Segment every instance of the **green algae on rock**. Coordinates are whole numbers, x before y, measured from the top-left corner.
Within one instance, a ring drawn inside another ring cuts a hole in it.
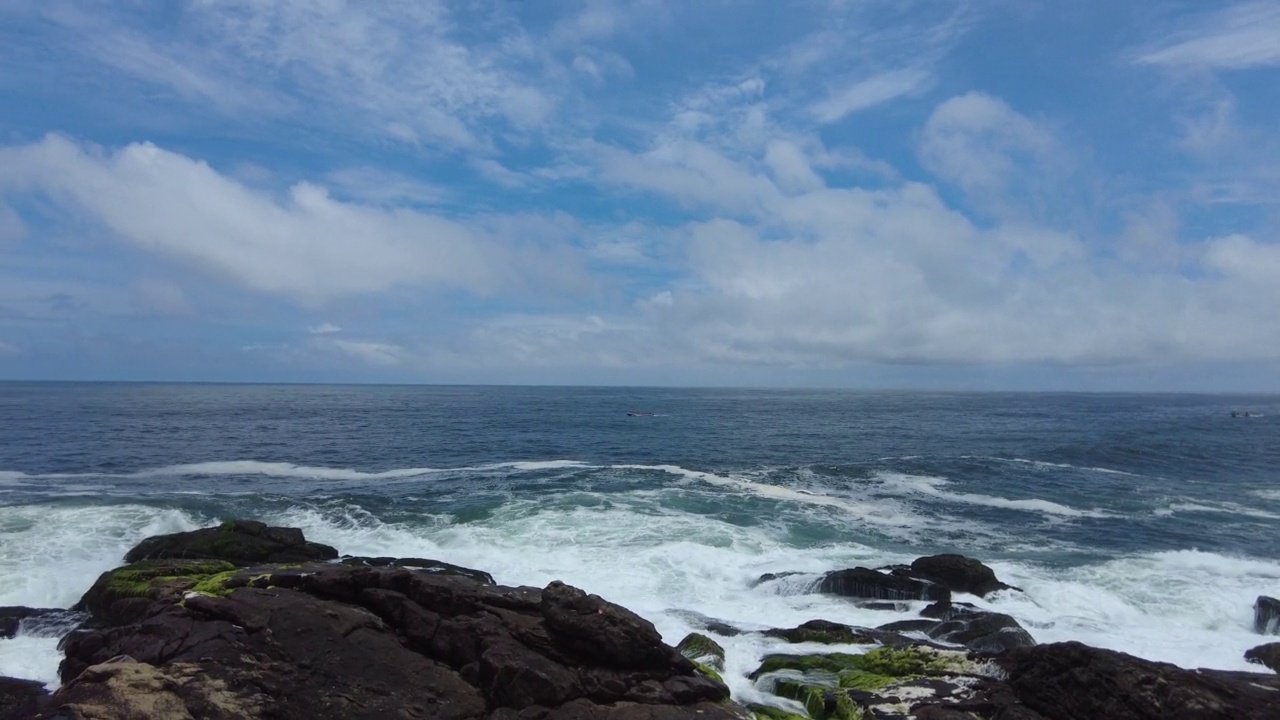
[[[233,564],[219,560],[195,559],[142,560],[104,573],[72,609],[88,612],[93,619],[112,623],[127,622],[152,601],[165,600],[179,601],[187,591],[215,576],[237,570]]]
[[[723,684],[724,680],[721,674],[724,670],[725,654],[724,648],[707,636],[700,633],[693,632],[689,634],[678,643],[675,648],[679,653],[692,662],[701,673]]]

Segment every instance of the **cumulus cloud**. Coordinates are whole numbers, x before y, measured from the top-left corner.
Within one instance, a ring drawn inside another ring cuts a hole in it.
[[[396,287],[457,288],[483,295],[494,293],[518,275],[523,284],[536,283],[540,265],[558,280],[573,270],[563,256],[544,258],[540,249],[504,243],[454,220],[410,210],[336,201],[324,187],[306,181],[293,185],[282,199],[247,187],[199,161],[145,143],[133,144],[114,152],[79,145],[56,135],[34,144],[0,149],[0,192],[45,194],[67,209],[105,227],[123,242],[204,268],[250,288],[313,303],[345,295],[383,291]]]
[[[690,364],[839,367],[854,363],[1038,363],[1097,364],[1157,362],[1170,358],[1263,359],[1280,357],[1280,328],[1270,319],[1280,311],[1280,275],[1275,246],[1253,237],[1209,240],[1178,251],[1177,225],[1155,212],[1130,224],[1113,242],[1130,248],[1120,261],[1090,245],[1091,238],[1061,219],[1059,203],[1072,207],[1079,199],[1056,189],[1078,171],[1052,127],[1024,116],[996,97],[973,93],[942,101],[924,124],[919,149],[922,163],[946,184],[961,188],[969,202],[997,218],[979,225],[926,182],[895,182],[882,189],[835,185],[813,172],[814,141],[799,142],[767,121],[761,126],[773,140],[733,145],[734,127],[695,139],[658,132],[647,149],[598,148],[600,175],[622,188],[654,195],[703,218],[684,223],[685,277],[636,305],[634,318],[617,314],[602,321],[611,331],[571,334],[595,353],[607,336],[620,346],[642,346],[649,333],[660,338],[666,352]],[[565,333],[541,333],[542,342],[521,341],[521,357],[568,342]],[[1247,279],[1250,293],[1232,294]],[[562,320],[556,327],[579,327]]]

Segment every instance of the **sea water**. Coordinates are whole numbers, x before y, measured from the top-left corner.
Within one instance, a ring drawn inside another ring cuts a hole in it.
[[[1251,669],[1241,654],[1264,640],[1251,629],[1254,597],[1280,591],[1280,397],[1267,396],[912,393],[792,390],[0,383],[0,605],[68,607],[136,542],[148,535],[194,529],[233,517],[293,526],[347,554],[429,557],[490,571],[500,584],[542,586],[557,578],[630,608],[652,621],[673,645],[707,616],[751,629],[788,627],[816,618],[869,627],[913,616],[918,606],[899,613],[862,609],[847,599],[807,593],[808,580],[833,569],[907,562],[921,555],[957,551],[986,561],[1004,581],[1024,590],[962,600],[1011,614],[1040,642],[1075,640],[1189,667]],[[24,633],[0,644],[0,674],[56,682],[57,640]],[[728,650],[727,682],[739,697],[751,699],[746,675],[779,641],[746,634],[721,640]],[[802,572],[792,582],[755,584],[761,573]]]

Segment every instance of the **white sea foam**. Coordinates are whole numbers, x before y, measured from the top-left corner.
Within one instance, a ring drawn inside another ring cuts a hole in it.
[[[0,674],[11,677],[42,681],[51,690],[58,686],[58,669],[62,656],[57,648],[58,638],[31,637],[20,635],[12,639],[0,640]]]
[[[119,565],[125,552],[145,536],[193,529],[202,525],[198,520],[182,512],[135,505],[68,508],[41,506],[0,507],[0,605],[25,605],[35,607],[68,607],[79,599],[100,573]],[[56,649],[57,639],[20,637],[0,642],[0,675],[29,678],[55,684],[60,655]]]
[[[1280,489],[1274,489],[1272,490],[1258,490],[1253,492],[1252,494],[1263,499],[1280,501]]]
[[[961,456],[961,458],[987,460],[1002,462],[1028,464],[1042,469],[1046,468],[1065,469],[1135,477],[1141,477],[1141,475],[1125,471],[1093,466],[1081,466],[1065,463],[1060,463],[1024,458],[1017,458],[978,456]]]
[[[897,488],[949,502],[977,505],[1042,513],[1066,517],[1108,517],[1109,514],[1099,510],[1081,510],[1043,499],[1015,499],[979,494],[948,492],[942,489],[951,483],[944,478],[888,473],[878,473],[877,478],[885,487]]]
[[[994,601],[974,601],[1011,614],[1023,622],[1040,642],[1076,640],[1182,666],[1257,671],[1243,660],[1243,652],[1263,641],[1252,629],[1252,605],[1257,595],[1280,593],[1280,563],[1194,551],[1180,551],[1140,555],[1082,567],[1052,570],[1025,564],[990,563],[1003,580],[1023,588],[1027,593],[1001,593]]]
[[[289,463],[264,462],[251,460],[219,461],[168,466],[134,473],[130,477],[208,475],[242,476],[259,475],[281,478],[291,478],[345,481],[392,479],[422,476],[447,471],[435,468],[405,468],[379,472],[364,472],[351,469],[297,465]]]
[[[299,465],[291,463],[250,460],[231,460],[171,465],[118,474],[97,472],[28,474],[15,471],[0,471],[0,484],[25,484],[39,480],[58,480],[114,477],[140,479],[163,477],[204,476],[256,476],[334,481],[360,481],[405,479],[442,474],[501,470],[527,472],[556,469],[587,468],[592,466],[577,460],[521,461],[487,465],[440,468],[432,467],[399,468],[377,472],[368,472],[345,468]]]
[[[1168,508],[1158,509],[1155,514],[1161,516],[1167,516],[1178,513],[1213,513],[1244,516],[1262,519],[1280,520],[1280,514],[1269,512],[1235,503],[1227,502],[1208,504],[1197,502],[1181,502],[1171,504]]]
[[[747,493],[763,498],[784,502],[834,508],[867,524],[887,528],[915,527],[922,519],[917,513],[904,511],[901,505],[882,502],[870,502],[837,497],[812,490],[792,488],[774,484],[755,481],[739,476],[729,476],[687,469],[673,465],[616,465],[612,469],[629,470],[657,471],[674,475],[684,480],[697,482]]]
[[[535,471],[551,469],[561,469],[586,468],[593,467],[588,464],[580,461],[570,460],[553,460],[549,461],[527,461],[504,463],[492,466],[486,466],[486,468],[509,468],[522,471]]]

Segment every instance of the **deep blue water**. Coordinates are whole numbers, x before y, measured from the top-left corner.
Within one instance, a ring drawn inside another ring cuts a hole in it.
[[[618,465],[671,466],[841,497],[859,498],[887,473],[946,479],[945,490],[901,493],[907,502],[977,523],[1026,527],[1081,550],[1119,551],[1193,548],[1274,557],[1280,550],[1280,399],[1274,396],[995,394],[773,390],[388,386],[312,386],[0,383],[0,470],[29,475],[0,499],[6,503],[142,501],[214,513],[220,501],[248,511],[254,501],[219,495],[259,491],[266,501],[344,498],[386,509],[413,495],[421,508],[482,507],[494,492],[537,495],[588,487],[603,493],[675,483],[681,477],[653,469],[617,470]],[[465,471],[424,474],[418,483],[377,478],[318,481],[301,473],[154,472],[162,468],[213,462],[252,461],[376,473],[414,468],[453,469],[555,459],[579,461],[588,467],[514,473]],[[1003,506],[999,500],[1042,500],[1098,517],[1081,517]],[[628,417],[628,409],[657,413],[651,417]],[[939,547],[964,540],[941,536]],[[1232,409],[1257,416],[1232,418]],[[175,496],[195,490],[209,496]]]

